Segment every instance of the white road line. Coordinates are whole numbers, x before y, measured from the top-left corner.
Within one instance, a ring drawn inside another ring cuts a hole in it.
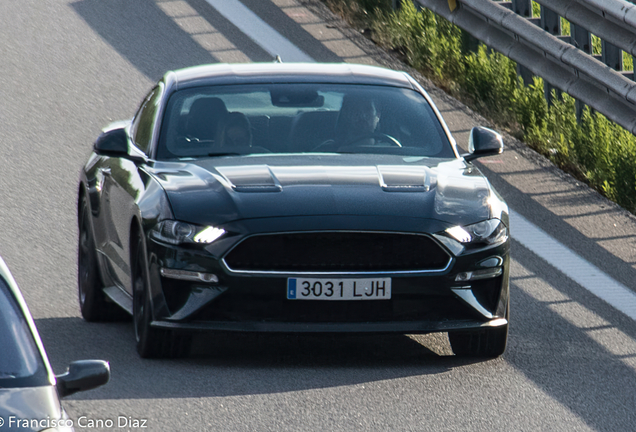
[[[545,232],[511,209],[510,214],[511,235],[514,239],[543,259],[590,292],[636,321],[636,294],[628,288],[615,280],[598,268],[550,236]]]
[[[266,51],[272,55],[272,59],[279,54],[284,62],[314,62],[314,60],[281,35],[274,29],[266,23],[238,0],[205,0],[224,17],[231,22],[238,28]]]
[[[636,321],[636,293],[615,280],[594,265],[587,261],[517,213],[511,209],[510,214],[512,237],[533,252],[590,292]],[[264,49],[273,55],[279,54],[285,61],[315,61],[282,36],[237,0],[207,0],[216,10],[229,20]]]

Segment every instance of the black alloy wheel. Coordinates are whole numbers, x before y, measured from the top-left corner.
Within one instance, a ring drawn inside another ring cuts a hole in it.
[[[500,356],[505,352],[508,338],[508,330],[509,324],[498,327],[488,328],[470,331],[449,332],[448,335],[453,352],[458,356],[464,356],[488,358],[495,358]],[[509,302],[506,312],[506,318],[509,322]]]
[[[78,240],[78,296],[81,313],[84,319],[89,322],[112,321],[123,319],[126,315],[124,311],[106,297],[103,291],[103,285],[100,278],[94,241],[90,227],[90,212],[86,196],[83,195],[80,204],[78,222],[79,233]]]
[[[508,331],[508,324],[504,326],[470,332],[455,332],[449,333],[449,339],[453,352],[459,356],[465,356],[489,358],[495,358],[501,356],[505,351],[507,343]]]
[[[151,324],[153,317],[151,308],[150,293],[148,285],[148,273],[146,264],[144,244],[142,238],[138,235],[136,240],[130,243],[134,247],[131,252],[131,263],[133,291],[133,320],[138,354],[143,358],[175,358],[184,356],[189,352],[191,341],[191,336],[178,334],[168,330],[153,328]]]

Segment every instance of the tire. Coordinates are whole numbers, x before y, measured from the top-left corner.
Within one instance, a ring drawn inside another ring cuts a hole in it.
[[[509,323],[503,326],[463,332],[449,332],[448,336],[453,352],[458,356],[467,356],[487,358],[495,358],[500,356],[505,352],[507,345]],[[510,304],[508,301],[505,317],[509,322],[510,312]]]
[[[501,356],[506,350],[508,334],[508,324],[499,327],[467,332],[450,332],[448,336],[453,352],[458,356],[467,356],[489,358],[495,358]]]
[[[153,317],[148,284],[149,280],[145,256],[145,251],[142,238],[138,235],[136,241],[130,243],[134,247],[131,251],[131,272],[133,291],[133,319],[136,341],[136,349],[141,358],[176,358],[184,356],[189,353],[191,342],[191,335],[185,334],[177,334],[169,330],[153,328],[151,324]]]
[[[80,309],[83,318],[89,322],[99,322],[120,320],[126,317],[125,312],[117,305],[108,299],[104,293],[99,271],[94,240],[90,227],[90,212],[86,196],[83,194],[80,205],[78,219],[79,234],[78,239],[78,297]]]

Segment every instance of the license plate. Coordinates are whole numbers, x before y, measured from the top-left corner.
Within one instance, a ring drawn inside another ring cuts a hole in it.
[[[288,278],[287,283],[287,298],[291,300],[386,300],[391,299],[391,278],[344,279],[338,279]]]

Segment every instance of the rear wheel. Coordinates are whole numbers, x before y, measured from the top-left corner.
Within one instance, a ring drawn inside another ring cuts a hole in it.
[[[151,324],[153,317],[151,309],[150,291],[148,285],[148,275],[142,238],[138,236],[131,255],[131,262],[133,293],[133,318],[136,340],[137,353],[143,358],[174,358],[186,355],[189,351],[191,343],[191,336],[186,334],[176,334],[172,331],[168,330],[153,328]]]
[[[109,301],[103,291],[103,285],[100,277],[95,248],[95,244],[90,227],[90,212],[86,196],[83,196],[80,204],[79,213],[78,264],[78,294],[81,313],[84,319],[89,322],[110,321],[118,320],[124,318],[126,313],[113,302]]]

